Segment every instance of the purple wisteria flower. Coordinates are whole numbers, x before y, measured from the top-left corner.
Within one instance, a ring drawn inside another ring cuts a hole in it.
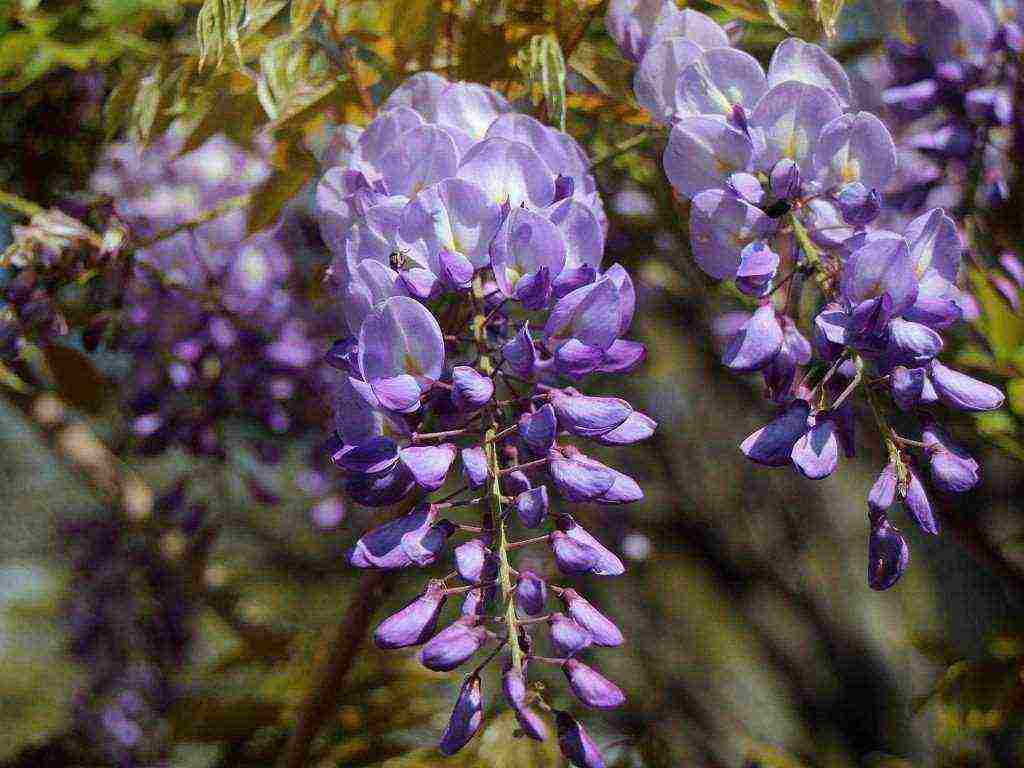
[[[965,492],[978,483],[978,465],[936,425],[934,405],[975,412],[999,408],[1004,398],[998,389],[950,368],[936,359],[944,347],[941,332],[964,318],[971,301],[957,286],[962,250],[957,227],[941,207],[931,207],[893,231],[876,227],[884,202],[882,193],[897,176],[897,149],[887,127],[870,112],[851,110],[853,88],[842,66],[817,45],[790,38],[777,46],[766,73],[752,57],[729,46],[724,34],[709,46],[709,20],[682,23],[672,1],[659,3],[615,2],[611,31],[626,56],[639,61],[634,82],[637,101],[670,130],[663,168],[677,196],[689,202],[689,232],[694,261],[712,278],[731,281],[750,309],[725,323],[723,363],[738,373],[760,372],[778,415],[743,441],[740,448],[750,460],[768,467],[791,466],[810,479],[828,478],[854,449],[854,405],[861,393],[875,415],[890,462],[870,494],[869,584],[881,590],[895,583],[908,562],[906,543],[884,515],[898,500],[922,530],[935,535],[939,528],[921,478],[926,465],[935,487],[942,492]],[[1008,40],[1020,40],[1015,21],[1007,21],[998,33],[988,9],[973,0],[923,0],[907,2],[908,27],[921,43],[900,60],[906,80],[930,79],[937,87],[912,86],[904,99],[926,112],[940,105],[957,113],[943,89],[952,89],[971,105],[930,133],[927,150],[944,158],[969,154],[972,135],[965,126],[1009,119],[1009,111],[983,71],[1002,67]],[[550,466],[572,477],[561,480],[579,498],[603,497],[610,482],[600,469],[564,454]],[[802,326],[794,314],[804,290],[815,290],[818,309],[813,321]],[[917,423],[918,436],[899,434],[889,420],[889,402]],[[587,571],[587,561],[562,543],[565,566]],[[1000,289],[1012,304],[1018,295],[1008,279]]]
[[[650,437],[657,424],[621,398],[588,396],[579,389],[590,374],[630,372],[645,359],[643,346],[626,338],[637,305],[633,282],[621,265],[602,265],[607,222],[585,154],[572,138],[512,109],[499,94],[477,84],[453,83],[423,72],[398,87],[365,130],[349,133],[354,150],[339,165],[326,171],[316,190],[321,232],[333,255],[328,284],[343,307],[346,327],[327,357],[340,374],[335,393],[337,441],[330,454],[353,500],[377,508],[413,497],[417,503],[408,512],[367,532],[356,542],[349,559],[355,567],[392,569],[431,565],[451,555],[454,570],[380,625],[374,639],[383,648],[419,647],[419,660],[432,671],[462,668],[478,654],[488,654],[468,672],[440,748],[450,755],[465,745],[481,726],[481,669],[505,650],[503,690],[525,737],[543,740],[549,729],[540,713],[553,711],[546,697],[528,684],[529,669],[541,663],[561,666],[572,691],[587,706],[606,708],[622,705],[622,691],[574,654],[589,646],[619,646],[625,640],[611,619],[560,580],[558,574],[612,576],[625,572],[621,559],[556,504],[556,499],[611,504],[637,502],[644,494],[634,479],[587,454],[587,443],[620,446]],[[569,758],[600,766],[602,760],[581,726],[564,724],[559,714],[559,742]],[[515,552],[527,546],[552,553],[547,566],[515,567]],[[447,596],[466,595],[455,621],[442,616]],[[550,656],[539,653],[543,635],[549,637]],[[513,542],[516,528],[530,533]],[[687,12],[683,28],[697,17]]]

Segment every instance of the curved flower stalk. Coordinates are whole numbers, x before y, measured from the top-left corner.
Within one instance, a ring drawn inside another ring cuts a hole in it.
[[[327,359],[343,373],[337,393],[335,465],[342,471],[349,495],[366,506],[384,506],[414,494],[423,499],[412,511],[361,536],[350,555],[355,567],[393,569],[434,564],[451,548],[455,568],[447,578],[429,581],[419,597],[377,627],[375,641],[383,648],[420,647],[419,658],[432,671],[464,668],[484,654],[467,675],[440,746],[444,755],[459,751],[482,724],[481,670],[504,653],[503,692],[526,736],[543,741],[548,729],[538,712],[551,706],[529,683],[529,670],[543,663],[561,668],[573,692],[587,706],[609,709],[624,702],[620,689],[575,655],[588,646],[619,646],[625,639],[612,621],[574,589],[554,583],[553,574],[615,576],[624,572],[623,562],[570,515],[551,506],[554,492],[573,502],[627,504],[644,496],[634,479],[587,454],[587,444],[624,445],[645,439],[656,424],[620,398],[587,396],[576,386],[591,373],[628,373],[644,359],[643,345],[626,339],[636,301],[631,279],[620,265],[602,266],[606,220],[585,155],[571,137],[514,111],[490,88],[422,73],[410,78],[390,96],[376,119],[356,137],[349,131],[340,166],[327,171],[317,190],[321,230],[334,255],[329,279],[346,312],[348,336],[336,342]],[[564,753],[579,765],[600,766],[601,757],[580,723],[560,712],[557,734]],[[516,563],[519,551],[549,549],[554,568],[539,570]],[[435,501],[428,498],[461,473],[462,488]],[[458,619],[441,618],[448,601],[462,599]]]
[[[1017,3],[995,0],[907,0],[901,5],[907,35],[886,42],[892,85],[883,93],[883,102],[900,133],[901,169],[888,190],[886,202],[905,214],[917,214],[935,205],[993,208],[1009,201],[1012,155],[1020,151],[1024,134],[1015,105],[1021,93],[1021,72],[1018,59],[1023,43]]]
[[[889,509],[899,500],[924,532],[935,534],[939,529],[921,479],[927,473],[940,492],[966,492],[978,482],[978,466],[936,426],[936,406],[972,411],[996,409],[1004,401],[1000,390],[945,366],[936,358],[944,346],[940,332],[959,321],[970,301],[957,287],[962,249],[955,224],[940,208],[929,209],[898,233],[872,227],[881,210],[881,191],[892,179],[898,167],[894,143],[886,127],[871,113],[850,111],[851,87],[843,68],[820,47],[790,38],[777,46],[766,73],[754,59],[707,34],[709,20],[684,22],[668,8],[654,16],[677,19],[669,27],[642,14],[611,28],[625,52],[642,51],[635,79],[637,99],[659,121],[671,126],[663,167],[678,197],[689,202],[690,241],[695,262],[713,278],[731,281],[751,310],[722,317],[717,329],[725,343],[723,362],[737,373],[761,372],[768,398],[778,407],[778,417],[743,441],[741,449],[750,460],[768,467],[791,466],[810,479],[826,478],[836,470],[841,454],[854,455],[854,399],[861,394],[873,411],[889,460],[870,495],[869,586],[880,590],[893,585],[906,567],[909,555],[899,530],[886,519]],[[816,315],[804,330],[794,315],[804,290],[816,289]],[[637,3],[614,2],[617,19]]]

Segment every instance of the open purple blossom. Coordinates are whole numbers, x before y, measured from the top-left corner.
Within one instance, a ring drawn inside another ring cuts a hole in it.
[[[321,232],[334,257],[327,283],[344,308],[346,325],[327,357],[337,371],[334,460],[352,500],[375,508],[416,497],[413,509],[362,534],[348,557],[355,567],[393,569],[428,566],[451,557],[453,572],[379,625],[374,638],[382,648],[419,647],[419,659],[429,669],[449,672],[488,652],[467,678],[440,746],[445,755],[459,750],[481,726],[481,668],[505,650],[504,689],[524,736],[543,740],[548,729],[539,713],[552,707],[528,683],[528,669],[543,662],[561,666],[571,689],[584,704],[604,708],[621,705],[622,692],[593,668],[572,657],[586,646],[617,646],[625,640],[613,621],[559,580],[559,574],[622,575],[623,561],[556,504],[556,499],[623,505],[644,497],[634,479],[589,455],[587,444],[626,445],[650,437],[657,423],[620,398],[587,396],[580,388],[592,374],[629,372],[644,360],[643,346],[626,338],[637,305],[633,282],[621,265],[602,265],[607,222],[584,151],[569,136],[512,110],[502,97],[487,88],[421,73],[398,88],[368,127],[354,134],[354,150],[342,165],[327,170],[316,190]],[[551,554],[547,567],[514,568],[515,552],[526,545]],[[568,755],[594,749],[581,728],[559,738]],[[676,27],[703,30],[710,42],[722,42],[699,14],[685,13]],[[442,615],[447,596],[465,593],[460,617],[451,622]],[[750,280],[765,285],[763,260],[753,259]],[[554,656],[534,652],[546,633]],[[562,601],[562,610],[547,614],[552,598]],[[510,539],[515,528],[530,532],[518,542]],[[429,495],[457,485],[436,502]]]

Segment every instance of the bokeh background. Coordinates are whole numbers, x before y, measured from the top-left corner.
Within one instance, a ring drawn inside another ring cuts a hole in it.
[[[585,583],[586,593],[623,627],[628,644],[602,656],[602,667],[629,695],[626,707],[585,722],[614,766],[998,766],[1024,764],[1021,606],[1024,581],[1024,508],[1014,415],[996,427],[963,419],[954,430],[983,466],[983,483],[963,499],[940,501],[944,535],[933,540],[906,526],[913,563],[891,591],[874,593],[866,586],[866,492],[883,460],[872,434],[861,435],[858,457],[829,479],[814,484],[789,471],[754,469],[736,449],[739,441],[769,417],[753,382],[729,374],[719,363],[711,327],[728,300],[690,265],[679,216],[660,173],[661,140],[653,136],[602,164],[596,172],[612,224],[606,263],[622,261],[637,281],[641,307],[632,333],[649,347],[648,363],[625,381],[626,398],[661,424],[654,439],[621,452],[616,462],[642,483],[645,501],[613,512],[584,508],[578,514],[626,555],[626,577]],[[62,342],[72,351],[27,389],[3,382],[0,421],[0,766],[104,765],[75,729],[76,694],[91,672],[69,656],[65,627],[74,589],[69,521],[113,515],[108,484],[157,497],[183,475],[216,530],[202,563],[204,591],[187,595],[193,639],[173,677],[182,692],[163,726],[171,766],[262,766],[276,763],[337,632],[344,633],[361,577],[345,565],[344,552],[372,517],[354,505],[326,511],[309,492],[305,456],[327,435],[310,429],[284,443],[271,472],[253,452],[250,425],[229,420],[224,430],[227,460],[209,461],[173,447],[152,458],[133,451],[118,389],[131,374],[129,355],[101,347],[84,366],[80,331]],[[47,207],[79,196],[111,137],[156,137],[175,115],[138,115],[144,81],[195,54],[198,4],[173,0],[95,0],[86,3],[4,0],[0,5],[0,188]],[[580,35],[568,75],[568,129],[598,158],[638,133],[645,119],[626,99],[630,75],[601,29],[602,3],[569,0],[547,3],[365,1],[326,3],[307,37],[355,58],[355,73],[376,103],[408,72],[433,65],[455,76],[489,82],[521,77],[514,54],[533,33],[552,30],[564,42]],[[381,654],[366,643],[345,679],[313,751],[313,764],[327,766],[555,766],[558,750],[514,739],[508,710],[490,706],[484,734],[445,764],[433,749],[460,679],[423,670],[408,653]],[[833,48],[843,62],[868,72],[884,37],[898,33],[896,2],[848,2]],[[287,127],[298,146],[314,147],[332,124],[366,121],[365,105],[350,79]],[[258,102],[233,76],[199,83],[228,90],[197,131],[247,138],[244,123],[267,122]],[[318,171],[313,161],[282,164],[270,208],[306,196]],[[414,596],[422,580],[399,572],[376,583],[372,607],[378,619]],[[767,25],[750,25],[743,46],[764,59],[784,33]],[[327,262],[314,237],[296,261],[312,278]],[[19,212],[0,208],[0,247],[9,244]],[[953,350],[986,344],[985,328],[967,328]],[[283,3],[264,34],[269,40],[290,22]],[[173,551],[174,540],[162,532],[153,545]],[[725,20],[721,7],[693,3]],[[255,471],[266,487],[245,482]]]

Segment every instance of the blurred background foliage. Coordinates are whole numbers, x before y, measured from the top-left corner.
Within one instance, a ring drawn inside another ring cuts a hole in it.
[[[915,564],[892,592],[876,594],[865,585],[865,490],[882,458],[867,438],[853,469],[814,485],[791,474],[750,470],[735,444],[765,419],[750,384],[725,374],[711,342],[710,321],[730,300],[689,265],[679,210],[660,174],[664,135],[651,127],[631,97],[631,68],[603,31],[601,0],[204,0],[93,0],[89,2],[2,0],[0,15],[0,188],[45,207],[78,196],[106,141],[122,135],[150,141],[175,123],[186,133],[184,152],[221,133],[246,146],[269,141],[273,175],[252,195],[249,225],[254,231],[277,219],[287,202],[309,193],[331,125],[368,122],[372,110],[406,75],[424,69],[492,85],[566,127],[591,152],[612,223],[607,262],[622,261],[642,292],[636,336],[649,346],[649,362],[624,396],[661,423],[655,440],[629,449],[626,465],[647,491],[646,501],[621,513],[583,509],[579,516],[607,531],[631,561],[627,577],[585,588],[625,628],[629,643],[606,659],[605,671],[628,692],[628,706],[589,726],[614,766],[988,766],[1024,764],[1024,627],[1019,619],[1024,576],[1021,465],[1024,455],[1024,317],[990,283],[991,264],[976,258],[970,278],[983,313],[956,343],[955,358],[1008,383],[1008,409],[959,423],[958,437],[985,466],[984,484],[963,501],[943,506],[946,535],[933,541],[909,531]],[[126,451],[126,428],[111,382],[125,362],[113,353],[84,356],[79,333],[37,362],[33,383],[5,371],[0,419],[0,475],[5,498],[0,521],[0,766],[102,765],[70,731],[69,710],[82,673],[66,656],[60,609],[71,575],[57,521],[110,512],[130,496],[112,499],[103,479],[145,495],[186,473],[215,520],[219,534],[202,563],[195,642],[180,680],[184,693],[169,721],[173,766],[267,766],[279,761],[302,706],[365,584],[344,563],[343,553],[372,517],[354,508],[345,520],[324,530],[298,484],[305,444],[289,445],[271,494],[258,494],[239,477],[253,462],[244,422],[232,425],[229,462],[207,466],[177,450],[147,461]],[[446,721],[458,680],[423,670],[409,654],[382,654],[365,645],[333,699],[312,754],[312,765],[409,768],[440,764],[433,740]],[[851,66],[878,51],[897,14],[887,0],[718,0],[692,6],[743,23],[744,47],[765,60],[787,29],[813,38],[829,34],[836,53]],[[446,766],[560,766],[556,748],[514,737],[509,712],[492,706],[482,735]],[[377,617],[411,599],[421,580],[398,575],[370,584]],[[0,246],[24,213],[0,210]],[[171,534],[142,528],[164,552],[175,553]],[[301,262],[313,273],[324,268],[322,252]],[[1018,211],[1000,229],[1024,232]]]

